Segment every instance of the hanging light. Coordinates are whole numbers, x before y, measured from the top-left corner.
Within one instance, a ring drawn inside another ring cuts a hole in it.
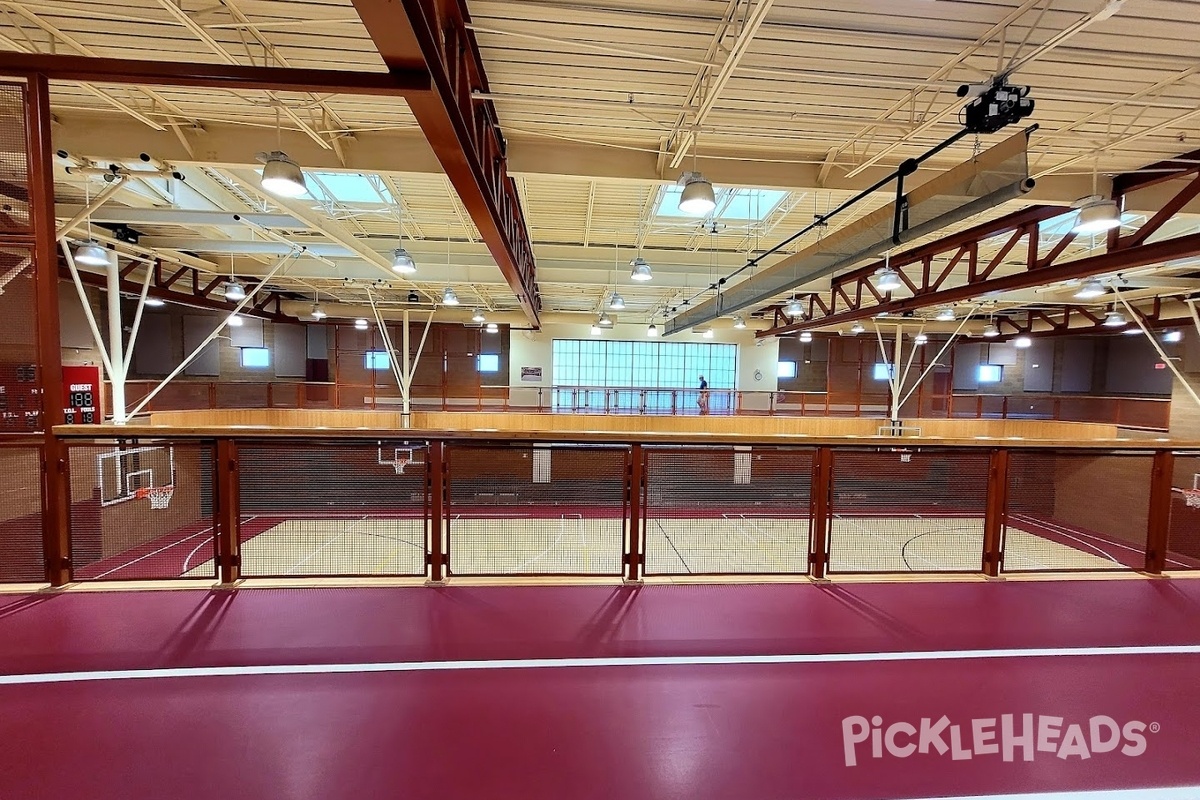
[[[1079,299],[1088,299],[1103,296],[1106,292],[1106,287],[1097,279],[1092,278],[1083,282],[1080,288],[1073,297]]]
[[[459,303],[457,296],[452,287],[446,287],[443,292],[442,299],[442,304],[449,306],[457,306]]]
[[[590,331],[592,336],[598,336],[602,334],[602,330],[597,324],[593,323]]]
[[[678,204],[680,210],[690,215],[701,216],[709,215],[715,208],[716,204],[714,188],[711,183],[698,172],[690,172],[684,174],[681,179],[684,187]]]
[[[736,329],[741,330],[746,328],[746,324],[742,316],[738,315],[733,317],[733,327]]]
[[[1141,334],[1141,329],[1135,326],[1132,326],[1123,331],[1123,334],[1127,335],[1136,336]]]
[[[658,327],[654,323],[650,323],[647,329],[647,337],[652,338],[658,337],[659,333]]]
[[[224,296],[226,300],[233,302],[239,302],[246,297],[245,287],[236,279],[232,279],[225,284]]]
[[[308,193],[303,171],[287,154],[277,150],[265,155],[261,183],[264,189],[278,196],[293,198]]]
[[[1179,330],[1169,330],[1163,333],[1163,341],[1169,343],[1177,343],[1183,340],[1183,332]]]
[[[609,305],[610,309],[618,311],[626,309],[625,303],[622,297],[619,293],[614,292],[611,296]]]
[[[360,318],[355,320],[354,325],[355,329],[360,330],[367,330],[369,326],[368,321],[364,318]]]
[[[74,252],[74,259],[77,263],[89,266],[109,266],[108,251],[95,240],[91,239],[83,243],[76,248]]]
[[[784,314],[793,320],[800,319],[804,319],[806,315],[804,305],[797,298],[792,298],[786,305],[784,309]]]
[[[499,329],[498,324],[493,322],[494,323],[488,323],[485,329],[487,333],[492,334],[498,333]]]
[[[865,330],[865,326],[860,322],[856,322],[850,327],[850,332],[855,335],[863,333]]]
[[[404,247],[398,247],[393,252],[392,264],[391,265],[392,270],[400,274],[412,274],[417,271],[414,260]]]
[[[603,311],[598,318],[598,324],[603,327],[611,327],[613,323],[612,319]]]
[[[148,296],[145,301],[145,305],[151,307],[161,307],[165,305],[165,301],[160,298]]]
[[[713,339],[715,334],[713,329],[709,328],[703,332],[703,338],[708,339]]]
[[[472,321],[477,323],[481,323],[485,322],[486,318],[482,311],[479,309],[474,309],[472,317]]]
[[[994,323],[990,322],[983,328],[982,334],[984,337],[991,338],[997,337],[1000,333],[998,328]]]
[[[1033,340],[1028,336],[1019,336],[1013,340],[1013,344],[1015,347],[1024,349],[1032,346]]]
[[[1124,326],[1127,322],[1126,317],[1121,312],[1114,310],[1108,311],[1103,322],[1103,326],[1112,328]]]
[[[902,284],[898,272],[886,265],[875,273],[873,280],[876,289],[882,292],[889,292],[901,288]]]
[[[630,279],[634,281],[641,282],[651,281],[653,277],[652,271],[650,265],[640,255],[630,262],[631,268]]]
[[[311,316],[318,321],[324,319],[327,315],[326,311],[323,308],[318,302],[313,305],[311,312]]]
[[[87,217],[87,228],[88,240],[79,245],[74,252],[74,259],[77,263],[97,267],[106,267],[110,264],[107,250],[103,247],[92,237],[91,220],[90,213]],[[90,206],[90,183],[85,178],[85,206]]]
[[[953,308],[948,306],[939,310],[935,318],[938,321],[955,321],[955,312]]]
[[[928,337],[925,333],[921,333],[914,336],[914,341],[916,345],[925,345],[928,341]]]
[[[232,314],[228,320],[228,325],[231,327],[239,327],[243,326],[244,322],[243,318],[237,314]]]
[[[1121,223],[1120,209],[1115,201],[1096,195],[1081,199],[1076,204],[1079,211],[1073,231],[1078,234],[1087,235],[1102,233],[1120,227]]]
[[[799,336],[799,341],[803,343],[810,343],[813,339],[813,334],[809,331],[802,331]]]

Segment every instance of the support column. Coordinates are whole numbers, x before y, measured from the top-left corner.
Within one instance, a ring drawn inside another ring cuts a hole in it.
[[[984,535],[982,563],[982,571],[986,577],[998,577],[1003,560],[1003,535],[1007,504],[1009,454],[1007,450],[1000,449],[991,451],[989,467],[987,492],[985,504]]]
[[[53,433],[53,427],[64,423],[58,295],[58,268],[54,202],[53,153],[48,79],[39,73],[28,78],[25,112],[29,163],[30,211],[35,239],[34,272],[37,309],[37,343],[38,375],[42,392],[41,424],[44,432],[42,488],[42,514],[44,557],[47,581],[56,587],[70,581],[70,479],[66,447]]]
[[[1169,544],[1169,536],[1174,464],[1174,453],[1170,451],[1156,451],[1153,462],[1149,495],[1149,507],[1145,571],[1151,574],[1160,574],[1164,571]]]
[[[832,515],[833,481],[833,450],[828,447],[819,447],[815,454],[811,487],[811,508],[809,573],[812,578],[821,580],[826,578],[829,559],[829,538]]]
[[[429,463],[428,474],[430,502],[429,534],[428,541],[430,561],[430,579],[434,582],[441,582],[444,578],[445,565],[444,553],[446,506],[445,463],[445,449],[443,441],[432,441],[429,446]]]
[[[238,448],[235,440],[221,439],[216,442],[214,493],[214,514],[216,518],[217,542],[217,562],[219,566],[219,583],[232,584],[240,579],[240,490]]]
[[[642,444],[633,444],[631,450],[627,489],[629,508],[629,528],[628,551],[625,555],[627,581],[637,581],[641,579],[644,566],[644,531],[643,502],[645,478],[645,454]]]
[[[113,369],[109,376],[110,384],[113,422],[121,426],[127,422],[125,395],[125,360],[121,306],[119,258],[115,252],[110,250],[108,255],[109,261],[106,278],[106,286],[109,338],[108,344],[109,360]]]

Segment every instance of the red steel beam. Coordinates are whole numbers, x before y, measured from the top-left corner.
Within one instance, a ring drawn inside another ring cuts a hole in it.
[[[1200,232],[1185,236],[1098,255],[1061,264],[1050,265],[979,282],[966,284],[939,291],[921,293],[913,297],[887,301],[871,306],[863,306],[847,311],[758,333],[758,337],[775,336],[794,331],[840,324],[870,317],[879,313],[896,313],[959,302],[990,293],[1011,291],[1156,264],[1200,255]]]
[[[432,91],[415,94],[405,99],[501,271],[534,328],[539,327],[539,302],[533,253],[515,184],[507,172],[506,146],[492,102],[475,100],[474,92],[487,93],[489,88],[474,34],[468,28],[469,17],[464,0],[352,0],[357,11],[388,68],[400,71],[427,70],[432,82]]]
[[[169,282],[152,279],[151,285],[147,291],[147,296],[190,307],[225,312],[232,311],[232,306],[229,302],[215,299],[203,294],[171,290]],[[248,305],[239,312],[242,316],[261,318],[272,322],[289,323],[298,322],[297,318],[280,312],[278,305],[275,312],[267,311],[266,307],[272,299],[279,299],[278,294],[273,292],[266,295],[262,304]],[[94,273],[80,271],[79,276],[82,283],[103,288],[107,286],[105,276]],[[133,295],[140,295],[143,283],[139,280],[120,279],[119,284],[120,291]],[[69,281],[73,280],[68,268],[60,264],[57,277],[62,280]],[[193,268],[184,267],[173,278],[177,278]],[[162,274],[156,271],[155,278]]]
[[[401,96],[428,94],[431,84],[429,75],[422,65],[382,72],[246,66],[208,63],[188,63],[63,55],[0,52],[0,74],[30,75],[41,74],[51,80],[78,81],[90,83],[177,86],[228,89],[252,89],[357,95]]]

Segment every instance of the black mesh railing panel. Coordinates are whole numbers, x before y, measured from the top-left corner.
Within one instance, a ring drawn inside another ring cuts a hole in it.
[[[626,470],[631,451],[625,447],[448,445],[446,452],[448,467],[448,554],[450,575],[621,575],[625,545]]]
[[[1003,570],[1009,572],[1123,570],[1144,568],[1152,458],[1151,454],[1039,450],[1011,452],[1009,459],[1009,488],[1005,529]]]
[[[252,443],[238,446],[241,501],[241,571],[246,577],[319,576],[421,576],[426,574],[428,448],[425,442],[383,441],[382,442]]]
[[[829,544],[829,573],[974,572],[981,571],[989,457],[987,452],[898,447],[878,450],[836,449],[833,454],[833,490]]]
[[[27,143],[25,127],[25,88],[23,84],[0,81],[0,178],[4,183],[4,190],[0,194],[0,233],[13,234],[25,234],[31,231],[32,223],[30,215]]]
[[[0,327],[0,434],[29,434],[42,430],[42,413],[41,372],[37,365],[37,304],[32,250],[24,247],[0,247],[0,319],[4,320]],[[5,199],[0,192],[0,204]]]
[[[3,505],[0,511],[0,583],[25,582],[40,582],[44,580],[41,495],[41,450],[36,446],[0,446],[0,494],[3,498]]]
[[[1200,453],[1181,453],[1176,454],[1173,474],[1169,526],[1168,548],[1165,569],[1170,570],[1191,570],[1200,569]]]
[[[803,448],[757,447],[719,447],[646,448],[645,553],[645,575],[711,574],[806,574],[808,565],[813,449]]]
[[[143,580],[187,577],[215,579],[215,531],[210,492],[213,461],[212,447],[203,443],[143,442],[69,445],[71,480],[71,558],[75,580]]]

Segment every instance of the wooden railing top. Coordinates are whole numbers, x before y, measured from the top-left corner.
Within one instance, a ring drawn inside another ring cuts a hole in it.
[[[705,432],[682,432],[678,433],[613,431],[519,431],[482,428],[448,430],[425,428],[301,428],[262,425],[198,426],[106,425],[64,425],[53,428],[56,435],[68,439],[228,439],[251,440],[271,439],[336,440],[386,439],[466,441],[495,443],[499,442],[580,444],[771,445],[855,447],[929,447],[1118,450],[1140,451],[1161,450],[1200,450],[1200,440],[1161,438],[1063,439],[1036,439],[1020,437],[984,437],[956,438],[925,436],[824,435]]]

